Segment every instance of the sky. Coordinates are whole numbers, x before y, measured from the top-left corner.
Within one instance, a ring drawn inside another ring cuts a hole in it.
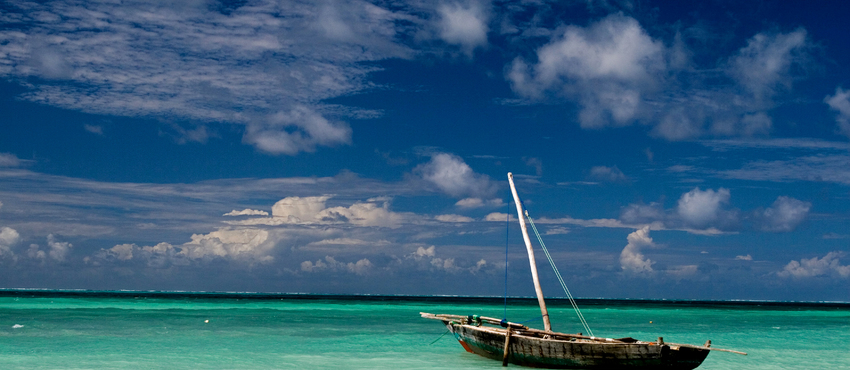
[[[534,290],[506,173],[513,172],[518,191],[564,279],[575,297],[672,299],[850,301],[850,37],[845,28],[850,6],[841,2],[510,1],[281,1],[147,0],[39,1],[1,0],[0,5],[0,288],[171,290],[351,294],[533,296]],[[551,297],[564,297],[539,245],[534,243],[544,292]]]

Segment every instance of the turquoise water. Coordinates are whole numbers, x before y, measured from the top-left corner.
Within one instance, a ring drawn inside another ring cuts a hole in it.
[[[49,294],[9,293],[0,296],[0,366],[4,369],[138,369],[142,368],[195,369],[333,368],[352,369],[392,368],[397,369],[501,369],[501,363],[466,353],[450,334],[441,337],[446,328],[437,321],[419,319],[419,311],[434,313],[477,314],[501,318],[504,313],[501,299],[362,297],[338,297],[163,294]],[[631,337],[649,341],[663,335],[665,342],[701,344],[711,338],[714,347],[749,352],[748,356],[713,351],[699,369],[850,369],[850,304],[760,304],[711,302],[581,301],[583,312],[596,336]],[[569,303],[549,302],[555,331],[581,332]],[[517,322],[539,316],[539,311],[530,300],[513,301],[507,311],[508,319]],[[539,320],[527,323],[540,328]]]

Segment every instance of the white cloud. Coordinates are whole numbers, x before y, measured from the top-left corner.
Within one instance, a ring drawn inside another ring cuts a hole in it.
[[[400,227],[404,217],[401,214],[390,211],[388,202],[384,202],[380,207],[375,203],[356,203],[348,207],[334,207],[323,210],[316,215],[316,218],[324,222],[347,222],[359,226],[376,226],[381,227],[396,228]]]
[[[247,126],[245,141],[266,152],[288,154],[315,150],[316,146],[349,144],[351,132],[346,123],[329,117],[368,114],[351,107],[329,106],[321,101],[370,88],[366,78],[375,68],[367,63],[388,58],[408,58],[414,53],[395,38],[407,29],[399,21],[418,24],[423,22],[407,13],[396,13],[364,1],[335,2],[331,5],[317,2],[282,2],[259,0],[236,7],[225,13],[208,6],[186,6],[184,2],[162,2],[155,5],[148,2],[50,2],[33,5],[14,0],[3,10],[16,14],[18,27],[0,31],[0,76],[21,81],[31,81],[30,77],[40,77],[22,97],[27,100],[90,113],[185,119],[203,122],[224,122]],[[46,22],[48,18],[62,20]]]
[[[58,242],[52,234],[47,235],[47,242],[49,249],[48,256],[53,259],[57,261],[64,261],[73,246],[70,242]]]
[[[649,228],[648,226],[635,231],[627,236],[628,243],[621,253],[620,258],[620,263],[621,267],[624,271],[636,273],[649,273],[653,272],[652,264],[655,263],[641,253],[641,249],[646,248],[654,248],[655,244],[649,234]]]
[[[679,200],[676,211],[680,218],[689,225],[696,227],[707,227],[711,225],[722,225],[736,221],[737,215],[731,211],[727,211],[723,209],[724,205],[728,204],[730,197],[730,191],[722,187],[716,191],[711,189],[702,191],[698,188],[695,188],[689,192],[682,195]]]
[[[770,134],[774,120],[767,114],[781,94],[790,91],[793,81],[801,76],[808,67],[809,41],[803,28],[787,33],[765,32],[754,35],[746,45],[728,58],[717,58],[721,69],[696,65],[680,32],[666,43],[649,35],[635,19],[621,15],[612,15],[586,27],[568,26],[554,32],[556,36],[536,51],[536,63],[520,56],[507,67],[507,78],[515,92],[528,99],[544,101],[554,98],[562,98],[581,106],[578,118],[582,128],[596,128],[628,125],[638,121],[652,126],[650,134],[669,140],[686,140],[709,134],[723,136],[753,136]]]
[[[106,261],[128,262],[134,260],[142,261],[148,266],[158,268],[167,267],[171,265],[185,265],[195,261],[208,261],[219,258],[227,260],[266,263],[274,260],[270,253],[278,239],[274,237],[266,230],[251,228],[222,228],[207,234],[192,234],[190,242],[175,246],[170,243],[164,242],[151,246],[140,247],[135,244],[119,244],[107,249],[102,249],[91,257],[87,257],[85,261],[97,264]]]
[[[501,207],[505,204],[502,199],[498,198],[494,198],[489,200],[484,200],[480,198],[464,198],[455,203],[455,206],[462,208],[466,208],[470,209],[475,208],[489,207],[496,208]]]
[[[432,245],[431,247],[425,248],[421,246],[420,245],[414,253],[415,256],[420,257],[434,257],[435,255],[435,246]]]
[[[116,245],[109,249],[105,250],[108,255],[113,257],[121,261],[125,261],[129,260],[133,258],[133,251],[139,248],[134,244],[119,244],[121,245]]]
[[[844,254],[840,252],[831,252],[820,258],[814,257],[810,259],[802,259],[799,261],[792,261],[785,266],[783,270],[778,273],[778,275],[784,277],[805,278],[823,276],[831,276],[845,278],[850,277],[850,265],[841,265],[839,259]]]
[[[412,172],[419,176],[428,183],[435,186],[444,193],[456,197],[490,195],[495,191],[495,186],[491,181],[489,176],[475,173],[461,158],[455,155],[447,153],[436,153],[431,155],[431,160],[424,164],[417,166]]]
[[[270,214],[269,213],[265,211],[248,209],[245,209],[241,211],[233,210],[230,212],[223,214],[223,216],[239,216],[248,215],[252,216],[254,215],[267,216]]]
[[[379,227],[396,228],[400,227],[411,215],[406,213],[397,213],[389,210],[389,198],[385,197],[370,198],[365,202],[358,202],[348,206],[326,207],[326,202],[331,196],[326,195],[311,197],[287,197],[277,202],[272,208],[272,217],[261,217],[235,221],[227,221],[228,224],[245,226],[258,225],[278,226],[288,224],[348,224],[357,226],[370,227],[375,226]]]
[[[243,228],[232,229],[225,228],[206,234],[192,234],[192,241],[182,245],[180,253],[191,259],[207,259],[218,257],[233,259],[247,259],[265,262],[270,262],[274,258],[266,254],[274,247],[274,243],[266,243],[269,238],[269,232],[261,229]]]
[[[472,0],[463,4],[459,2],[451,3],[444,3],[437,8],[440,20],[438,25],[440,38],[449,44],[458,45],[462,48],[467,55],[471,55],[475,48],[486,46],[487,42],[488,23],[489,13],[483,3]]]
[[[508,220],[509,214],[505,213],[496,212],[492,212],[485,216],[485,221],[496,222],[507,222]],[[516,218],[512,217],[510,218],[516,220],[514,219]]]
[[[101,135],[101,137],[104,133],[103,132],[103,127],[101,126],[96,125],[84,124],[84,129],[89,132],[94,134]]]
[[[28,249],[27,252],[27,256],[32,259],[41,260],[42,260],[46,259],[46,255],[44,251],[39,250],[39,246],[36,244],[31,244]]]
[[[13,154],[9,153],[0,153],[0,167],[17,167],[21,165],[22,161]]]
[[[520,58],[514,60],[508,76],[514,90],[522,95],[533,98],[541,97],[548,91],[571,98],[577,98],[582,108],[579,117],[582,128],[597,128],[613,125],[628,125],[639,116],[643,105],[644,91],[653,89],[666,67],[663,44],[651,38],[633,18],[620,15],[611,15],[586,28],[568,26],[555,38],[537,51],[537,64],[530,66]]]
[[[472,222],[475,220],[469,217],[455,214],[446,214],[442,215],[438,215],[434,217],[437,221],[452,223],[465,223]]]
[[[276,218],[280,218],[289,222],[309,222],[315,219],[319,212],[325,209],[325,202],[331,197],[327,195],[326,196],[306,197],[287,197],[275,203],[272,208],[272,216]]]
[[[330,256],[326,256],[324,261],[318,260],[314,263],[310,261],[305,261],[301,263],[301,271],[308,272],[318,272],[323,270],[340,271],[345,271],[361,275],[368,273],[373,267],[372,263],[366,258],[358,260],[357,262],[350,262],[346,263],[337,261],[336,259]]]
[[[850,92],[839,87],[837,87],[834,96],[827,96],[823,101],[828,104],[831,109],[839,112],[836,118],[837,126],[837,132],[850,138]]]
[[[20,241],[20,236],[18,232],[14,229],[7,227],[2,227],[0,230],[0,256],[15,256],[11,249],[12,246],[16,244]]]
[[[631,204],[623,209],[620,214],[620,220],[630,224],[645,224],[665,220],[665,212],[661,204],[657,203],[650,203],[649,205],[643,204]]]
[[[758,103],[772,97],[779,88],[790,88],[791,82],[791,77],[789,73],[792,64],[800,62],[802,49],[806,46],[806,31],[802,28],[790,33],[784,34],[760,33],[751,38],[746,46],[739,51],[737,55],[730,59],[728,73],[751,92]]]
[[[545,235],[557,235],[566,234],[570,233],[570,230],[564,227],[551,227],[546,229]]]
[[[756,217],[760,222],[760,228],[765,231],[786,232],[794,230],[807,216],[812,205],[810,202],[805,202],[785,196],[779,196],[771,207],[756,213]]]
[[[535,169],[535,175],[538,176],[542,176],[543,172],[543,166],[542,162],[539,158],[533,157],[529,158],[523,158],[524,161],[526,165]]]
[[[622,182],[627,180],[628,178],[624,175],[622,171],[617,168],[617,166],[610,167],[602,166],[595,166],[591,168],[590,174],[590,178],[600,181],[615,182]]]
[[[726,178],[762,181],[793,181],[797,180],[823,182],[832,182],[844,184],[850,184],[850,156],[843,154],[819,154],[809,156],[793,157],[789,159],[769,161],[760,160],[746,163],[742,168],[718,171],[717,174]]]
[[[302,105],[298,105],[288,112],[278,112],[268,117],[263,121],[256,121],[248,125],[245,135],[245,141],[266,152],[293,155],[299,152],[314,152],[317,145],[330,145],[350,143],[351,135],[351,128],[345,122],[332,122],[310,108]]]
[[[752,256],[749,254],[745,255],[737,255],[734,260],[738,260],[751,261],[753,260]]]

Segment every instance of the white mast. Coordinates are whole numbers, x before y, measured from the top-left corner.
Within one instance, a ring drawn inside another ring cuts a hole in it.
[[[546,307],[541,287],[539,281],[535,259],[531,243],[527,232],[527,228],[525,222],[525,218],[520,200],[514,185],[512,173],[508,172],[508,177],[511,190],[516,206],[519,221],[524,241],[526,246],[534,285],[537,297],[540,307],[544,324],[545,331],[552,331],[548,311]]]

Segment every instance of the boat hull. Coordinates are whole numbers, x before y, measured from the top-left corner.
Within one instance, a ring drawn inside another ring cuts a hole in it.
[[[524,366],[544,368],[579,369],[693,369],[699,366],[708,354],[710,350],[683,346],[659,345],[655,343],[617,343],[552,339],[516,334],[512,334],[509,342],[507,360],[511,363]],[[459,324],[455,322],[445,322],[462,346],[469,352],[497,360],[503,361],[506,330],[499,328]]]

